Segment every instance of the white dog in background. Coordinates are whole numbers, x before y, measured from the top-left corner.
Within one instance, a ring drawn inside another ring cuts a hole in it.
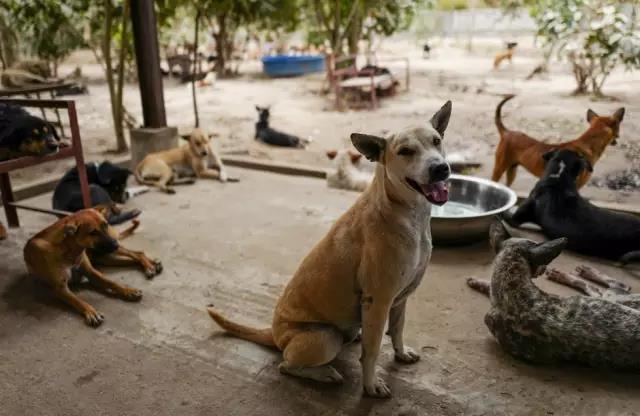
[[[327,183],[329,187],[355,191],[364,191],[373,179],[375,164],[361,157],[363,154],[347,149],[340,150],[330,150],[326,152],[328,158],[333,161],[333,168],[327,172]]]

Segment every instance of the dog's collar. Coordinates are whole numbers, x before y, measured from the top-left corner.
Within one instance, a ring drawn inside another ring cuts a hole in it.
[[[566,165],[562,159],[559,163],[559,167],[560,167],[557,173],[551,174],[549,174],[549,177],[552,178],[559,179],[566,167]]]

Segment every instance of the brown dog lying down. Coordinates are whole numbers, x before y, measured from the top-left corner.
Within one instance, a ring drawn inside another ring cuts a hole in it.
[[[494,170],[492,176],[493,181],[499,181],[506,171],[507,177],[506,182],[509,187],[514,182],[518,165],[522,166],[537,177],[541,177],[544,171],[545,162],[544,155],[552,151],[562,149],[569,149],[581,154],[593,167],[601,157],[608,144],[615,145],[619,134],[619,128],[624,116],[625,108],[620,108],[611,116],[599,116],[590,108],[587,112],[587,119],[590,127],[580,136],[574,140],[562,143],[552,144],[543,143],[521,132],[507,129],[502,123],[501,114],[501,107],[516,95],[509,94],[497,106],[495,114],[495,123],[500,135],[500,141],[496,149]],[[577,179],[578,188],[582,187],[590,178],[591,172],[584,171]]]
[[[107,208],[102,207],[97,209],[85,209],[64,218],[38,233],[27,242],[24,249],[24,258],[29,273],[51,286],[55,295],[83,315],[87,324],[97,328],[105,318],[89,304],[81,299],[69,289],[68,284],[85,275],[91,284],[100,289],[128,301],[139,301],[142,296],[141,291],[115,282],[106,278],[102,273],[94,268],[89,255],[97,263],[120,266],[141,265],[149,278],[153,269],[154,276],[162,271],[161,262],[149,260],[143,253],[130,251],[119,244],[118,239],[128,237],[139,224],[135,224],[120,235],[113,227],[109,226],[103,214]]]

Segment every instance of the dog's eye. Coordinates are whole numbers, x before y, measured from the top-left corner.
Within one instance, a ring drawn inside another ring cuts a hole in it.
[[[415,154],[415,150],[408,147],[403,147],[396,153],[399,155],[407,156],[411,156]]]
[[[439,146],[441,143],[441,139],[436,137],[436,138],[433,139],[433,143],[435,146]]]

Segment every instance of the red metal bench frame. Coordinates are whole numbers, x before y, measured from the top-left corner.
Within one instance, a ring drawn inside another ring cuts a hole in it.
[[[75,158],[79,176],[84,206],[88,208],[91,204],[88,180],[85,167],[77,115],[74,101],[68,100],[45,100],[23,99],[0,99],[0,103],[13,104],[25,107],[45,109],[67,109],[71,133],[71,146],[62,147],[56,154],[40,157],[28,156],[0,162],[0,191],[2,195],[2,202],[9,227],[19,227],[19,222],[9,172],[52,161],[68,158]],[[21,205],[19,208],[29,209],[28,206]]]

